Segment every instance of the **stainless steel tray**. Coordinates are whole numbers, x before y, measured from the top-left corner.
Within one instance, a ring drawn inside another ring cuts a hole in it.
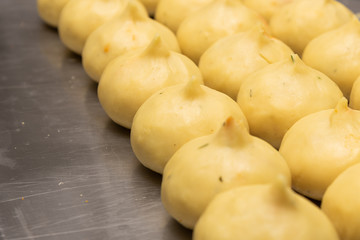
[[[192,232],[179,225],[165,212],[160,199],[160,190],[161,176],[146,169],[139,164],[132,152],[129,140],[129,131],[116,125],[107,117],[99,104],[96,93],[97,85],[88,78],[82,67],[80,57],[67,50],[60,41],[56,30],[46,26],[37,16],[35,0],[1,0],[0,5],[0,187],[0,240],[41,239],[169,239],[191,239]],[[360,11],[360,1],[345,1],[354,11]]]

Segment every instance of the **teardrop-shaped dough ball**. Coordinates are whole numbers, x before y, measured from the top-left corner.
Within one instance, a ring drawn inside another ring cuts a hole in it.
[[[128,3],[128,2],[132,2],[133,5],[145,14],[146,14],[146,10],[142,4],[136,0],[71,0],[64,8],[61,14],[59,22],[59,36],[64,45],[72,51],[78,54],[82,54],[85,43],[90,34],[99,27],[116,16],[122,14]]]
[[[168,50],[158,35],[147,48],[139,50],[133,50],[124,55],[120,56],[116,58],[108,64],[101,78],[98,88],[98,95],[100,103],[109,117],[115,122],[126,128],[131,128],[134,115],[144,101],[157,91],[166,87],[177,84],[187,82],[194,76],[200,80],[202,77],[200,71],[196,65],[187,57],[179,53]]]
[[[338,27],[350,20],[353,15],[353,13],[342,4],[334,0],[298,0],[286,5],[273,15],[270,21],[271,30],[273,35],[283,41],[292,48],[293,51],[300,55],[301,55],[306,45],[313,39],[323,33]]]
[[[187,16],[196,11],[200,9],[208,4],[214,0],[159,0],[159,2],[156,10],[155,19],[166,26],[168,26],[172,31],[176,33],[180,24]]]
[[[238,0],[216,0],[190,15],[181,23],[177,32],[177,36],[182,52],[189,57],[196,63],[198,63],[200,57],[206,49],[210,47],[213,43],[222,38],[238,32],[247,30],[257,25],[261,26],[266,30],[268,27],[264,19],[256,12],[246,7]]]
[[[140,0],[141,4],[142,2],[143,4],[146,8],[150,16],[154,16],[159,0]]]
[[[291,171],[293,188],[300,193],[314,199],[321,200],[326,189],[337,176],[348,167],[352,165],[360,162],[360,111],[354,110],[347,107],[347,100],[342,98],[335,109],[326,110],[311,114],[301,119],[293,125],[285,135],[279,151],[283,155],[289,166]]]
[[[303,61],[308,65],[322,72],[328,76],[334,81],[335,81],[343,92],[345,97],[349,98],[352,86],[357,77],[360,75],[360,22],[355,16],[348,23],[334,30],[325,33],[310,41],[303,53]]]
[[[322,73],[305,65],[297,55],[291,55],[288,60],[283,61],[269,65],[248,76],[242,84],[240,88],[237,100],[249,123],[251,133],[267,141],[276,148],[279,148],[282,139],[287,130],[299,119],[311,113],[326,109],[334,108],[341,97],[343,96],[341,91],[335,83]]]
[[[61,12],[66,4],[70,1],[68,0],[37,0],[37,10],[40,17],[44,22],[53,27],[58,27],[59,20]]]
[[[333,223],[339,235],[340,239],[345,240],[360,240],[360,220],[359,216],[360,210],[360,200],[359,196],[360,188],[360,164],[357,164],[350,167],[339,175],[331,184],[325,192],[321,206],[321,208]]]
[[[360,110],[360,75],[355,82],[354,82],[351,93],[350,98],[349,106],[354,109],[359,110]]]
[[[163,89],[153,95],[144,102],[135,115],[133,122],[131,134],[131,144],[133,151],[140,162],[146,167],[158,173],[162,173],[165,165],[175,152],[185,143],[192,139],[213,133],[228,116],[232,116],[236,119],[241,119],[247,126],[247,122],[239,106],[231,98],[224,94],[200,84],[199,79],[194,78],[186,84],[181,84]]]
[[[289,187],[291,177],[287,164],[279,152],[266,142],[249,134],[247,129],[241,122],[237,121],[232,118],[228,118],[219,130],[214,134],[197,138],[185,144],[174,154],[165,167],[161,189],[161,195],[164,206],[169,213],[179,222],[186,227],[192,229],[199,217],[216,194],[235,187],[253,184],[260,184],[274,182],[280,174],[283,177]]]
[[[279,11],[280,8],[294,0],[246,0],[242,0],[243,3],[248,7],[258,12],[268,21],[269,21],[274,14]]]
[[[130,50],[144,47],[150,44],[155,35],[159,35],[168,49],[179,52],[180,51],[176,37],[170,30],[161,24],[150,18],[144,12],[139,10],[134,4],[129,3],[127,7],[122,15],[104,24],[92,33],[86,42],[83,53],[83,65],[86,72],[94,81],[98,82],[107,64],[116,57],[125,53]]]
[[[219,40],[206,50],[200,59],[199,66],[204,78],[205,85],[224,93],[236,100],[237,95],[241,84],[248,75],[268,65],[288,58],[293,53],[291,49],[281,41],[271,37],[260,27],[256,27],[250,30],[232,35]]]
[[[236,239],[257,240],[317,240],[321,239],[325,240],[339,240],[337,234],[332,224],[323,212],[309,200],[294,192],[284,184],[278,183],[272,183],[272,184],[256,185],[240,187],[218,194],[208,206],[203,214],[200,218],[195,227],[193,235],[193,240],[232,240]]]

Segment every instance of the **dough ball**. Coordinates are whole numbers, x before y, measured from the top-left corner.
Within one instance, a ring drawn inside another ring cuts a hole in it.
[[[64,8],[61,14],[59,22],[59,35],[61,40],[67,48],[76,53],[81,55],[86,41],[90,34],[95,30],[106,22],[123,13],[129,2],[145,14],[146,10],[142,4],[136,0],[71,0]]]
[[[360,163],[350,167],[339,175],[331,184],[325,192],[321,206],[321,208],[333,223],[339,235],[340,239],[345,240],[356,240],[360,239],[360,220],[359,216],[360,208],[360,199],[358,194],[360,191]]]
[[[317,200],[321,200],[325,191],[339,174],[350,166],[360,162],[360,111],[355,110],[348,108],[346,99],[342,97],[335,109],[330,109],[317,112],[304,117],[294,124],[285,135],[279,151],[283,155],[289,166],[291,172],[293,188],[298,192],[306,196]]]
[[[193,240],[232,240],[236,239],[257,240],[287,240],[291,239],[296,240],[317,240],[321,239],[332,240],[337,240],[339,239],[333,226],[324,213],[315,205],[307,199],[295,193],[282,182],[267,184],[240,187],[218,194],[208,206],[203,214],[200,218],[195,227],[193,235]]]
[[[176,33],[180,24],[186,17],[200,9],[213,1],[211,0],[159,0],[159,2],[156,10],[155,19],[168,27],[174,32]]]
[[[187,83],[165,88],[154,94],[143,103],[135,115],[133,122],[130,139],[133,151],[140,162],[146,167],[158,173],[162,173],[165,165],[175,152],[185,143],[192,139],[213,133],[228,116],[232,116],[236,119],[242,119],[247,127],[247,122],[239,106],[231,98],[224,94],[200,84],[199,79],[194,78]]]
[[[284,135],[291,126],[299,119],[311,113],[326,109],[334,108],[341,97],[343,96],[341,91],[335,83],[322,73],[305,65],[297,55],[292,55],[285,60],[266,66],[250,75],[245,79],[240,88],[237,99],[240,106],[249,122],[250,130],[252,134],[265,140],[271,144],[278,149]]]
[[[281,8],[278,12],[274,14],[270,21],[270,26],[272,34],[284,42],[291,47],[293,51],[300,55],[301,55],[306,45],[313,39],[321,34],[333,29],[339,27],[351,19],[353,13],[342,4],[334,0],[298,0],[290,3]]]
[[[237,187],[253,184],[259,184],[275,182],[280,174],[283,178],[289,187],[291,177],[287,164],[279,152],[266,142],[249,134],[247,129],[242,122],[236,120],[231,117],[224,122],[219,130],[214,134],[197,138],[186,143],[174,154],[165,167],[161,189],[162,201],[167,211],[179,222],[186,227],[193,228],[196,222],[207,206],[218,193]]]
[[[98,95],[100,103],[109,117],[115,122],[126,128],[131,128],[134,115],[140,106],[144,103],[146,99],[159,90],[172,85],[188,82],[193,77],[201,79],[202,77],[199,69],[192,61],[185,56],[176,52],[168,50],[162,41],[160,36],[156,36],[149,46],[144,49],[132,50],[127,53],[112,60],[107,66],[101,78],[98,88]]]
[[[219,40],[206,50],[200,59],[199,66],[204,78],[205,85],[224,93],[236,100],[237,95],[241,84],[248,75],[268,65],[288,58],[293,53],[291,49],[281,41],[270,36],[260,27],[255,27],[255,28],[226,37]]]
[[[37,0],[37,7],[38,13],[40,17],[44,22],[53,27],[58,27],[59,20],[61,12],[64,7],[69,1],[70,0]]]
[[[247,30],[257,25],[263,26],[265,30],[268,28],[264,19],[256,12],[246,7],[238,0],[216,0],[190,15],[181,23],[177,32],[177,36],[182,52],[196,63],[198,63],[201,56],[205,50],[218,40],[235,33]]]
[[[360,21],[354,16],[352,20],[337,29],[327,32],[310,41],[303,53],[303,61],[308,65],[322,72],[331,78],[340,88],[348,99],[354,82],[360,74]]]
[[[150,44],[150,43],[156,35],[159,35],[168,49],[179,52],[180,51],[176,37],[169,29],[152,19],[148,17],[144,11],[138,9],[136,5],[129,3],[123,14],[104,24],[92,33],[87,40],[83,52],[83,67],[90,78],[97,82],[99,81],[104,70],[107,64],[116,57],[126,53],[127,51],[145,47]]]

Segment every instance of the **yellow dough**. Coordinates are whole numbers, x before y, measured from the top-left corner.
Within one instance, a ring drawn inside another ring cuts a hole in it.
[[[326,189],[337,176],[348,167],[352,165],[360,162],[360,111],[355,110],[348,108],[346,99],[342,97],[335,109],[330,109],[314,113],[301,119],[294,124],[285,135],[279,151],[283,155],[289,166],[291,171],[293,188],[300,193],[314,199],[321,200]]]
[[[360,190],[360,164],[355,165],[350,167],[339,175],[331,184],[325,192],[321,206],[321,208],[333,223],[339,235],[341,240],[360,240],[360,219],[359,215],[360,211],[360,200],[359,196]]]
[[[257,25],[263,26],[265,30],[267,27],[265,20],[256,12],[246,7],[238,0],[214,0],[214,1],[190,15],[181,23],[177,32],[177,36],[182,52],[189,57],[197,64],[203,52],[215,42],[220,39],[235,33],[247,30]]]
[[[208,206],[196,225],[193,234],[193,240],[234,240],[238,239],[255,240],[335,240],[339,239],[333,226],[324,213],[315,205],[307,199],[295,193],[283,183],[280,181],[270,184],[256,185],[240,187],[218,194]]]
[[[58,27],[59,20],[60,16],[60,14],[65,5],[70,1],[68,0],[37,0],[37,7],[38,13],[40,17],[43,21],[49,25],[54,27]]]
[[[143,103],[135,115],[132,126],[130,139],[133,151],[140,162],[146,167],[158,173],[162,173],[165,165],[175,152],[185,143],[192,139],[213,133],[228,116],[243,120],[247,127],[247,122],[240,108],[235,101],[226,95],[217,91],[201,85],[199,79],[194,78],[187,83],[165,88],[154,94]]]
[[[194,76],[200,80],[202,77],[200,71],[196,65],[191,60],[179,53],[168,50],[159,36],[156,36],[147,48],[139,50],[133,50],[124,55],[118,57],[109,63],[102,76],[98,88],[98,95],[100,103],[109,117],[114,121],[124,127],[131,128],[133,118],[136,112],[143,102],[155,92],[168,86],[187,82]]]
[[[306,45],[313,39],[323,33],[338,27],[350,20],[353,15],[353,13],[342,4],[334,0],[296,0],[286,5],[273,15],[270,21],[271,32],[276,37],[283,41],[292,48],[293,51],[300,55],[301,55]]]
[[[349,106],[354,109],[360,110],[360,75],[355,82],[354,82],[351,93],[350,98]]]
[[[161,23],[169,27],[173,32],[177,32],[178,27],[184,19],[192,13],[200,9],[208,4],[214,0],[159,0],[159,2],[156,10],[155,19]]]
[[[165,167],[161,189],[161,193],[162,201],[167,211],[179,222],[186,227],[192,229],[209,202],[213,199],[216,194],[235,187],[253,184],[260,184],[274,182],[280,174],[283,177],[289,187],[291,177],[287,164],[279,152],[266,142],[249,134],[247,128],[239,121],[237,121],[230,117],[224,123],[218,131],[214,134],[194,139],[185,144],[174,154]]]
[[[349,22],[334,30],[325,33],[310,41],[303,53],[303,61],[310,66],[322,72],[328,76],[334,81],[335,81],[343,92],[345,96],[349,99],[350,94],[353,83],[360,74],[360,21],[354,16]]]
[[[59,26],[59,36],[64,45],[72,51],[78,54],[82,54],[85,42],[91,33],[103,24],[123,12],[129,2],[145,14],[146,10],[142,4],[136,0],[71,0],[64,8],[60,15]]]
[[[159,35],[168,49],[179,52],[180,51],[176,37],[169,29],[152,19],[148,17],[146,13],[138,8],[136,5],[129,3],[123,14],[104,24],[92,33],[87,40],[83,52],[83,66],[86,72],[94,81],[98,82],[107,64],[116,57],[125,53],[130,50],[147,46],[151,42],[155,35]]]
[[[219,40],[206,50],[200,59],[199,66],[204,78],[205,85],[224,93],[236,100],[237,95],[241,84],[248,75],[265,66],[288,58],[293,53],[291,49],[281,41],[270,36],[260,27],[256,27],[249,30],[229,36]]]
[[[283,6],[295,0],[242,0],[243,3],[248,7],[258,12],[268,21],[269,21],[274,14],[275,13],[279,11]]]
[[[154,14],[156,10],[159,0],[140,0],[140,2],[142,2],[146,8],[150,16],[154,16]]]
[[[248,76],[242,84],[238,94],[237,100],[249,123],[251,133],[267,141],[276,148],[279,148],[282,139],[287,130],[299,119],[311,113],[326,109],[334,108],[341,97],[343,96],[341,91],[335,83],[322,73],[305,65],[297,55],[291,55],[287,59],[267,66]]]

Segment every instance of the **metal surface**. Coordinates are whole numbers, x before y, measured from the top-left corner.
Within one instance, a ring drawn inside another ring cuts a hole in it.
[[[161,176],[146,169],[139,164],[132,152],[129,140],[129,131],[116,125],[107,117],[99,104],[96,93],[97,85],[87,77],[81,65],[81,59],[69,51],[61,44],[56,30],[46,26],[37,16],[35,0],[0,0],[0,196],[0,240],[31,239],[186,239],[191,239],[191,232],[180,226],[165,212],[160,199],[160,190]],[[347,1],[355,10],[360,11],[360,1]]]
[[[96,93],[97,85],[87,77],[81,65],[81,59],[66,49],[60,41],[56,30],[46,26],[37,16],[35,0],[0,0],[0,50],[1,54],[0,65],[0,239],[12,240],[17,239],[191,239],[191,232],[181,227],[165,212],[160,199],[160,190],[161,176],[150,171],[141,166],[132,153],[129,138],[129,131],[114,124],[105,114],[99,104]]]

